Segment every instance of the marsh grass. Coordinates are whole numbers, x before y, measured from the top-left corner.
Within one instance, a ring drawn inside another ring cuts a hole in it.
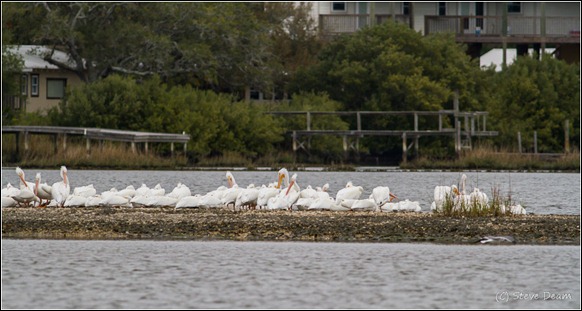
[[[514,204],[510,194],[503,196],[500,193],[499,188],[495,187],[492,190],[492,194],[487,205],[476,201],[471,201],[467,202],[463,200],[457,201],[455,197],[451,194],[446,196],[442,209],[434,212],[435,214],[440,216],[461,217],[503,217],[514,216],[514,215],[509,207]]]
[[[178,154],[172,157],[159,155],[165,152],[159,146],[153,145],[149,148],[147,155],[142,149],[133,152],[129,144],[118,142],[107,142],[99,143],[93,142],[89,152],[87,152],[84,139],[71,137],[67,141],[67,148],[63,149],[62,142],[58,143],[56,151],[54,141],[50,136],[30,135],[29,140],[29,150],[25,150],[21,144],[20,149],[20,155],[16,156],[15,142],[13,135],[3,135],[2,146],[2,165],[18,165],[24,167],[54,167],[62,165],[78,168],[117,168],[140,169],[148,168],[169,169],[187,165],[187,159],[184,155]]]
[[[438,159],[426,157],[421,157],[401,164],[401,168],[406,169],[418,169],[422,168],[443,169],[456,169],[460,170],[465,169],[504,170],[553,170],[580,171],[580,154],[578,150],[570,153],[548,155],[546,154],[522,154],[509,152],[508,150],[496,150],[489,148],[478,148],[466,152],[458,159],[449,160],[445,159]]]

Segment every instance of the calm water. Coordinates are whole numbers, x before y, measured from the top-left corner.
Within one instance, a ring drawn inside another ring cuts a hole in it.
[[[580,308],[580,246],[525,246],[400,244],[349,243],[154,241],[2,240],[2,308],[34,309],[113,308],[266,308],[281,309],[308,308]]]
[[[528,173],[506,172],[467,172],[467,192],[477,187],[491,196],[493,187],[497,189],[504,198],[511,194],[513,201],[522,204],[529,213],[544,214],[573,214],[580,215],[581,207],[581,175],[576,173]],[[311,186],[315,187],[330,183],[330,193],[333,197],[349,181],[364,188],[363,198],[367,198],[375,186],[387,186],[402,200],[407,199],[419,202],[424,211],[429,211],[435,185],[447,185],[458,184],[462,173],[456,172],[331,172],[299,171],[297,181],[301,187]],[[188,186],[193,194],[204,194],[226,184],[225,171],[129,171],[107,170],[79,170],[69,169],[68,175],[71,183],[71,188],[93,184],[99,193],[115,187],[120,190],[132,184],[136,189],[143,183],[153,188],[158,182],[169,194],[179,181]],[[251,183],[258,186],[276,181],[277,171],[232,171],[239,186],[244,187]],[[25,170],[27,181],[33,181],[37,172],[41,172],[43,180],[50,184],[61,180],[58,170]],[[18,185],[19,180],[13,168],[4,168],[2,172],[2,187],[9,182]]]

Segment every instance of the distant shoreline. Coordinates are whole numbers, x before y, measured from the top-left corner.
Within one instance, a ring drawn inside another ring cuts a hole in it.
[[[59,239],[186,240],[282,241],[368,242],[402,242],[456,244],[477,244],[482,236],[514,236],[518,245],[580,245],[580,215],[529,215],[501,217],[456,218],[439,216],[427,213],[343,212],[319,211],[235,211],[223,209],[126,208],[3,208],[2,213],[2,237],[16,239]]]
[[[319,166],[296,166],[282,165],[282,167],[292,168],[289,170],[305,172],[481,172],[504,173],[580,173],[580,171],[574,170],[556,170],[540,169],[536,170],[514,169],[460,169],[420,168],[416,169],[406,168],[401,168],[397,166],[353,166],[349,168],[337,169],[333,167]],[[117,168],[101,167],[90,167],[72,168],[80,170],[118,170],[141,171],[228,171],[278,171],[280,167],[256,167],[252,168],[235,166],[213,167],[201,167],[194,166],[190,167],[181,167],[169,168],[165,167],[155,168],[129,168],[121,167]],[[58,167],[50,167],[19,166],[24,169],[57,169]],[[2,168],[8,170],[13,170],[17,166],[3,166]]]

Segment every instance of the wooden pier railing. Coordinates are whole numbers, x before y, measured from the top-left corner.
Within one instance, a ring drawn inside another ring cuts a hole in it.
[[[16,134],[16,152],[19,153],[20,149],[19,144],[21,134],[23,136],[24,150],[26,151],[30,149],[29,139],[29,135],[47,135],[52,136],[55,146],[55,153],[58,149],[58,136],[62,137],[62,146],[63,150],[67,148],[67,136],[85,136],[87,152],[90,152],[91,145],[91,141],[117,141],[130,143],[134,153],[136,150],[136,143],[143,143],[145,152],[148,153],[148,143],[161,142],[166,142],[171,144],[171,152],[174,153],[174,143],[182,143],[184,146],[184,152],[186,152],[187,144],[191,136],[184,133],[180,134],[143,132],[95,128],[68,127],[48,126],[2,126],[2,134]]]
[[[481,111],[473,112],[461,112],[453,110],[442,110],[438,111],[310,111],[292,111],[268,112],[273,115],[305,115],[306,123],[305,129],[295,129],[290,131],[293,141],[293,151],[296,152],[300,149],[308,150],[309,144],[303,139],[318,135],[343,136],[343,148],[346,153],[350,148],[359,151],[359,138],[366,136],[400,136],[402,140],[402,160],[406,163],[408,150],[413,146],[418,155],[419,138],[423,136],[452,136],[455,141],[455,151],[459,154],[462,149],[470,149],[472,137],[489,137],[498,135],[498,131],[487,131],[486,126],[486,119],[488,112]],[[384,129],[368,130],[362,130],[361,116],[374,115],[395,116],[399,115],[412,116],[414,120],[412,129],[388,130]],[[356,116],[356,129],[350,130],[311,130],[312,117],[317,115]],[[419,120],[420,116],[438,118],[438,128],[432,129],[419,129]],[[454,118],[453,128],[443,128],[443,120],[446,116]],[[407,139],[413,139],[412,143],[408,146]],[[352,143],[347,139],[352,138]]]

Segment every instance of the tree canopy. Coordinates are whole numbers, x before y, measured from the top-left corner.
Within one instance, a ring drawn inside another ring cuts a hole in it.
[[[136,130],[190,133],[193,139],[188,148],[194,156],[206,156],[234,151],[252,157],[268,153],[281,146],[290,147],[289,130],[304,129],[301,117],[284,119],[264,113],[267,109],[316,111],[335,110],[434,111],[453,108],[453,100],[457,97],[462,111],[490,111],[487,130],[499,131],[493,142],[501,146],[514,146],[516,132],[520,130],[525,144],[531,145],[533,130],[537,132],[541,152],[560,152],[564,144],[563,123],[569,119],[571,140],[579,140],[580,69],[545,55],[539,60],[523,56],[501,72],[480,69],[476,61],[467,55],[465,46],[456,43],[452,34],[433,34],[424,36],[401,23],[387,22],[327,41],[319,39],[307,4],[286,2],[186,2],[12,2],[2,4],[3,44],[3,77],[18,71],[19,59],[4,52],[4,46],[11,44],[43,45],[69,53],[75,65],[59,63],[46,53],[45,59],[62,68],[76,73],[87,84],[68,93],[60,106],[49,113],[49,121],[54,125],[88,126]],[[311,155],[328,160],[340,159],[343,151],[337,137],[313,137]],[[401,140],[365,138],[360,140],[360,150],[376,155],[402,152]],[[362,120],[363,129],[413,129],[413,119],[399,116],[394,118],[373,118]],[[313,119],[312,129],[356,129],[355,120],[327,116]],[[272,99],[280,91],[291,96],[291,102],[268,106],[240,100],[249,98],[250,89],[260,90]],[[451,139],[431,138],[424,151],[439,156],[451,145]],[[3,79],[3,92],[17,92],[17,79]],[[437,128],[437,119],[420,121],[425,128]],[[445,127],[451,127],[450,120],[443,120]]]

